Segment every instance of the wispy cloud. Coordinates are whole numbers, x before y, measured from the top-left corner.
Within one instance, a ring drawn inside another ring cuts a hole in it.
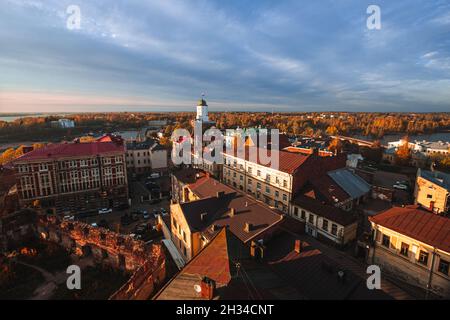
[[[379,110],[421,110],[428,103],[441,110],[448,110],[448,85],[450,65],[450,41],[448,37],[448,9],[443,1],[438,9],[420,0],[381,1],[382,30],[366,30],[368,1],[320,2],[286,0],[280,3],[267,0],[255,2],[193,0],[189,2],[178,0],[77,1],[82,13],[81,29],[73,31],[66,29],[67,6],[73,4],[73,0],[6,0],[0,3],[0,43],[6,43],[0,53],[0,89],[5,93],[0,98],[1,111],[20,109],[64,108],[77,105],[87,108],[135,108],[155,110],[160,106],[167,109],[188,108],[201,92],[207,91],[213,109],[235,109],[239,108],[259,110],[316,110],[337,109],[371,110],[375,104]]]

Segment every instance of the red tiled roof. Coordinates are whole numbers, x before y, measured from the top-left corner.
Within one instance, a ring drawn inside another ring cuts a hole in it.
[[[280,150],[278,157],[278,170],[291,174],[293,174],[309,157],[309,155],[305,155],[301,154],[288,152]],[[255,150],[257,157],[257,163],[267,167],[271,167],[270,163],[265,165],[261,160],[259,154],[267,155],[267,157],[271,157],[273,151],[259,148],[253,148],[245,147],[245,158],[247,161],[252,160],[250,156],[250,150]],[[224,153],[231,156],[238,157],[237,151],[226,152]]]
[[[46,160],[70,157],[78,157],[108,153],[124,152],[124,146],[111,142],[91,142],[87,143],[70,143],[50,144],[42,148],[29,152],[18,158],[13,162],[27,162],[37,160]]]
[[[308,183],[298,193],[314,199],[326,201],[329,204],[333,205],[344,201],[350,198],[350,197],[335,181],[325,174],[322,174],[318,176],[308,180]]]
[[[231,193],[235,191],[226,185],[221,183],[207,174],[201,177],[194,182],[189,185],[189,189],[200,198],[212,197],[217,195],[217,192]]]
[[[407,206],[405,207],[394,207],[374,216],[368,218],[370,221],[377,224],[437,248],[450,253],[450,219],[446,217],[441,216],[431,213],[416,206]]]
[[[198,179],[203,177],[207,174],[205,172],[199,169],[190,167],[188,168],[183,168],[183,169],[172,172],[172,175],[180,182],[184,184],[191,184],[195,183]]]

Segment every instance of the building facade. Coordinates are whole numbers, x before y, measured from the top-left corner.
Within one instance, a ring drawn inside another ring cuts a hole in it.
[[[319,177],[329,170],[345,167],[345,157],[321,157],[314,155],[305,155],[283,151],[279,151],[279,164],[278,168],[272,168],[269,166],[261,164],[259,160],[255,161],[251,159],[247,151],[244,157],[237,156],[236,152],[224,153],[223,180],[226,184],[243,191],[257,199],[262,201],[268,205],[284,212],[288,214],[290,204],[293,198],[300,189],[307,183],[308,179]],[[262,152],[270,154],[270,151],[262,150]],[[256,149],[258,153],[260,149]]]
[[[393,276],[414,285],[422,288],[438,296],[446,298],[450,298],[450,275],[449,271],[450,257],[450,219],[430,213],[416,206],[408,206],[404,207],[395,207],[369,218],[372,228],[373,240],[369,255],[370,263],[379,265],[383,272],[387,272]]]
[[[137,143],[126,143],[126,160],[127,168],[128,172],[133,173],[140,174],[158,171],[163,171],[167,169],[168,165],[168,154],[167,150],[160,145],[154,140],[146,140],[148,141]]]
[[[336,207],[324,204],[318,201],[301,195],[296,197],[293,201],[291,208],[290,215],[294,218],[305,223],[305,232],[313,237],[330,242],[339,246],[345,246],[350,242],[355,240],[357,235],[357,219],[350,213]]]
[[[414,194],[415,204],[418,204],[437,214],[445,214],[449,212],[450,206],[450,175],[442,172],[434,171],[430,171],[418,169],[415,186]]]
[[[28,153],[14,161],[19,200],[21,207],[34,206],[38,204],[41,207],[57,213],[78,213],[94,211],[101,207],[119,207],[128,203],[128,188],[126,171],[125,152],[124,147],[113,142],[93,142],[86,143],[51,144],[43,148]]]

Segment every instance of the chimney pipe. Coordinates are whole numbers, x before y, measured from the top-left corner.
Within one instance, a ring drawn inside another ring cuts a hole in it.
[[[225,192],[223,191],[219,191],[216,193],[216,197],[219,198],[223,196],[224,196]]]
[[[205,221],[207,216],[207,215],[206,211],[205,213],[201,213],[200,217],[201,219],[201,221]]]
[[[296,253],[299,253],[297,254],[301,253],[301,249],[302,245],[301,240],[297,239],[296,241],[295,239],[295,249],[294,249]]]
[[[236,212],[235,208],[230,208],[229,217],[232,217],[230,218],[235,217],[233,216],[237,213]]]
[[[247,234],[248,233],[250,232],[252,228],[252,224],[251,224],[248,222],[246,222],[244,226],[244,230]]]
[[[216,286],[216,285],[215,281],[205,276],[202,280],[201,283],[201,297],[206,299],[208,300],[212,300],[214,297]]]

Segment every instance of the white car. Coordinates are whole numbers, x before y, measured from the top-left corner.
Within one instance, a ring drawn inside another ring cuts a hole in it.
[[[403,184],[395,184],[394,183],[393,188],[401,190],[408,190],[408,186],[407,186]]]
[[[98,227],[98,224],[96,223],[91,223],[91,226],[94,227]]]
[[[103,214],[112,213],[112,209],[110,208],[101,208],[103,209],[99,209],[98,213],[101,214]]]
[[[73,221],[74,221],[74,218],[76,218],[72,215],[67,215],[63,217],[64,220]]]

